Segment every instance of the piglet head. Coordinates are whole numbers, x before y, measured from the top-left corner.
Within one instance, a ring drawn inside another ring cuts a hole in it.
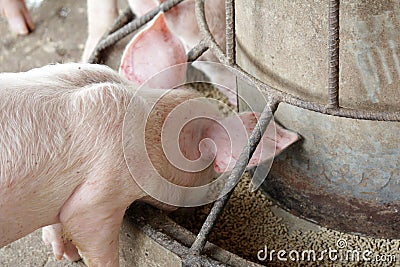
[[[148,87],[156,88],[171,88],[184,82],[186,78],[186,63],[186,57],[185,50],[181,41],[170,30],[165,22],[164,15],[163,12],[156,17],[148,27],[144,29],[133,38],[127,46],[123,54],[119,72],[129,80],[140,85],[156,74],[161,73],[149,81]],[[176,66],[170,71],[163,71],[171,66]]]
[[[124,125],[124,151],[128,167],[137,184],[149,195],[160,202],[175,206],[196,206],[209,203],[217,199],[226,180],[237,160],[258,120],[259,114],[252,112],[247,112],[239,114],[234,113],[227,117],[221,115],[218,101],[204,97],[192,89],[181,87],[173,90],[155,89],[150,90],[140,87],[130,103]],[[299,139],[297,134],[284,129],[271,121],[258,147],[250,161],[248,168],[265,162],[271,164],[275,155]]]

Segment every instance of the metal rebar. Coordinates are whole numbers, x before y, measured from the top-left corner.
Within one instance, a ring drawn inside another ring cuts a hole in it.
[[[201,41],[201,42],[191,49],[187,54],[187,62],[192,62],[198,59],[202,54],[208,50],[208,47],[205,42]]]
[[[92,54],[88,62],[94,61],[99,55],[102,51],[111,46],[131,33],[135,31],[145,24],[151,20],[160,12],[166,12],[184,0],[167,0],[149,12],[142,16],[133,20],[133,21],[111,34],[104,40],[99,43],[97,48]]]
[[[224,259],[218,254],[215,260],[213,257],[218,249],[213,245],[207,248],[212,250],[211,255],[200,255],[198,256],[192,255],[188,258],[189,249],[185,244],[182,239],[176,238],[176,236],[171,236],[171,232],[175,234],[176,227],[181,227],[172,222],[168,222],[168,219],[163,215],[160,216],[160,212],[155,208],[144,203],[135,203],[127,210],[126,216],[131,221],[135,223],[135,227],[137,227],[147,236],[182,259],[184,263],[188,261],[197,263],[197,266],[206,267],[227,267],[230,265],[223,263]],[[186,264],[191,267],[194,265]]]
[[[235,62],[235,27],[234,10],[235,12],[234,5],[234,0],[226,0],[225,2],[226,14],[226,54],[227,60],[228,65],[233,65]]]
[[[113,23],[113,24],[107,32],[104,37],[105,38],[110,34],[115,32],[137,17],[136,14],[133,13],[130,7],[127,7],[122,13]]]
[[[328,107],[324,104],[315,103],[313,102],[304,100],[293,95],[279,90],[269,85],[264,83],[248,73],[239,66],[235,64],[231,67],[237,71],[235,73],[238,77],[249,81],[269,95],[273,96],[279,101],[301,108],[317,112],[324,114],[355,119],[385,121],[400,122],[400,111],[388,112],[378,111],[359,110],[348,108],[343,108],[333,109]]]
[[[213,53],[222,64],[228,65],[229,63],[223,51],[219,45],[216,42],[210,31],[206,21],[204,6],[204,0],[196,0],[195,3],[195,13],[197,21],[203,40],[208,47],[213,51]]]
[[[221,197],[215,202],[200,231],[192,245],[189,251],[194,255],[200,255],[215,224],[232,194],[235,187],[241,178],[245,170],[247,165],[258,145],[267,127],[273,116],[273,112],[277,109],[278,103],[274,99],[270,99],[269,103],[266,106],[261,114],[255,127],[251,134],[249,139],[246,145],[242,151],[228,179],[221,192]]]
[[[329,0],[329,15],[328,19],[329,25],[329,81],[328,85],[329,95],[329,108],[339,108],[339,41],[340,43],[339,34],[339,18],[340,0]]]
[[[130,7],[129,7],[124,10],[124,11],[113,23],[113,24],[110,28],[100,39],[92,53],[87,63],[96,64],[100,63],[101,59],[100,57],[101,53],[100,52],[102,51],[100,46],[98,45],[101,43],[105,40],[106,40],[108,36],[121,28],[131,21],[136,18],[136,16],[132,11]]]

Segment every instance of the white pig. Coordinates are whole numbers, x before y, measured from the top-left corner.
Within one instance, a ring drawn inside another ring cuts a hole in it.
[[[165,13],[165,20],[168,26],[171,30],[182,42],[186,51],[187,52],[202,40],[202,38],[199,31],[195,15],[195,0],[185,0],[170,10]],[[86,44],[82,59],[86,63],[95,46],[101,37],[111,25],[117,16],[117,0],[111,0],[99,1],[93,0],[87,0],[88,24],[88,31],[89,35]],[[206,16],[210,29],[218,43],[224,48],[225,44],[225,0],[205,1],[205,6]],[[166,0],[129,0],[129,5],[134,13],[140,17],[155,8]],[[203,60],[216,60],[210,53]]]
[[[122,128],[128,105],[132,100],[135,104],[135,115],[124,123],[133,131],[145,123],[150,134],[146,135],[147,154],[154,163],[155,168],[168,180],[184,186],[204,184],[222,169],[226,171],[227,157],[238,158],[237,154],[229,154],[230,150],[220,146],[226,146],[225,139],[219,135],[227,134],[203,121],[196,124],[178,137],[186,146],[181,151],[189,158],[196,157],[199,153],[197,149],[200,139],[206,137],[215,138],[217,150],[226,151],[217,155],[212,165],[202,171],[195,173],[180,170],[170,163],[162,152],[162,145],[160,140],[161,130],[169,111],[181,103],[199,96],[197,92],[187,89],[173,89],[166,96],[160,97],[167,91],[162,89],[145,90],[135,94],[136,90],[132,84],[107,67],[98,65],[76,64],[61,64],[48,66],[21,73],[0,73],[0,182],[0,248],[42,227],[48,226],[44,232],[45,241],[52,245],[57,258],[66,257],[75,261],[81,255],[89,266],[118,266],[118,232],[126,209],[133,201],[145,198],[147,194],[135,183],[149,178],[145,174],[132,177],[125,161],[122,149]],[[277,150],[282,149],[297,139],[297,135],[282,129],[278,136],[289,136],[289,139],[274,140]],[[154,98],[161,100],[148,120],[140,119]],[[256,120],[253,112],[242,115],[247,130],[253,128]],[[144,155],[132,146],[129,140],[125,140],[127,150],[139,161]],[[234,138],[243,139],[247,136],[238,136],[233,124]],[[134,131],[130,138],[135,139]]]
[[[137,53],[138,48],[142,48],[143,43],[147,43],[146,49],[157,51],[161,53],[168,53],[168,46],[160,50],[158,43],[164,41],[160,38],[149,37],[147,32],[153,32],[158,31],[159,35],[163,35],[167,29],[174,35],[169,39],[175,39],[181,42],[183,49],[178,45],[173,45],[169,44],[169,49],[173,49],[175,54],[186,54],[203,39],[198,28],[195,14],[195,0],[185,0],[170,10],[166,12],[164,18],[166,26],[160,26],[161,23],[159,18],[155,18],[146,29],[142,29],[131,41],[127,46],[125,50],[121,65],[129,63],[127,60],[129,53]],[[210,31],[217,43],[221,46],[222,50],[225,50],[225,0],[210,0],[205,2],[205,14]],[[227,98],[231,104],[236,105],[237,101],[235,91],[235,81],[227,68],[218,68],[218,72],[211,64],[198,64],[194,61],[193,66],[203,71],[210,79],[214,84],[223,85],[217,87]],[[138,16],[142,16],[166,0],[129,0],[129,4],[131,8]],[[218,62],[217,58],[208,50],[198,60],[205,61]],[[173,64],[186,63],[186,57],[175,58]],[[164,70],[160,66],[159,71]],[[158,61],[153,58],[153,62]],[[91,21],[89,17],[89,26]]]
[[[155,17],[149,24],[133,37],[126,47],[122,57],[120,68],[120,72],[127,78],[136,83],[140,83],[166,68],[180,64],[184,64],[187,60],[186,55],[188,48],[194,47],[200,40],[197,24],[190,24],[190,19],[192,14],[194,20],[194,1],[186,1],[164,14],[162,13]],[[194,62],[194,66],[205,72],[209,77],[212,83],[225,95],[231,104],[236,105],[237,101],[235,91],[235,80],[232,74],[227,67],[221,67],[216,68],[214,64],[205,64],[201,62]],[[170,80],[175,84],[177,80],[181,80],[186,78],[186,68],[181,67],[181,71],[175,73],[175,78]],[[207,61],[217,61],[209,51],[199,59]],[[222,26],[216,27],[217,23],[213,28],[216,32],[226,27]],[[192,36],[192,38],[180,38],[180,36]],[[176,28],[181,35],[175,34]],[[225,43],[224,38],[220,38],[222,43]],[[217,3],[222,1],[217,0],[211,3]],[[174,21],[178,17],[182,21]],[[190,43],[185,42],[185,40],[194,41]],[[182,15],[187,13],[187,17]],[[219,37],[223,37],[225,35],[219,35]],[[220,20],[219,23],[224,23]],[[176,26],[181,24],[181,27]],[[192,32],[189,28],[192,28]]]
[[[152,62],[152,72],[145,75],[149,76],[161,71],[167,67],[186,62],[186,53],[201,41],[202,37],[198,28],[195,13],[195,0],[185,0],[170,10],[161,18],[156,18],[151,21],[149,26],[136,34],[126,48],[124,54],[122,62],[126,66],[133,54],[139,54],[148,61]],[[102,36],[111,25],[117,16],[117,0],[111,0],[99,1],[93,0],[87,0],[88,14],[88,36],[82,58],[82,62],[87,62],[96,45]],[[219,45],[225,50],[225,0],[205,1],[205,9],[207,21],[211,32]],[[219,69],[218,73],[211,65],[194,63],[194,66],[205,72],[214,84],[224,85],[230,89],[223,87],[217,87],[224,94],[225,94],[231,104],[236,105],[237,101],[235,93],[235,80],[226,80],[226,77],[231,77],[228,69]],[[166,0],[129,0],[129,4],[133,12],[140,17],[155,8]],[[218,62],[217,60],[209,50],[199,60]],[[168,65],[162,59],[163,55],[168,56],[174,55],[175,60]],[[173,36],[167,40],[175,40],[172,42],[166,42],[163,38],[165,31],[169,31]],[[135,78],[125,74],[130,81],[136,81]],[[159,43],[166,43],[161,47]]]

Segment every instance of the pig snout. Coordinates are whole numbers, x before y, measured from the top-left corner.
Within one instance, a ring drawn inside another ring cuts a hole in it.
[[[25,4],[24,0],[0,0],[0,9],[1,15],[6,17],[10,28],[12,32],[23,35],[27,35],[30,31],[34,30],[35,26],[32,19],[29,11]]]

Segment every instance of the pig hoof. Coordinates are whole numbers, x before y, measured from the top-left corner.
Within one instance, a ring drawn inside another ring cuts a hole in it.
[[[1,15],[7,18],[10,29],[13,32],[20,35],[26,35],[30,33],[30,31],[34,30],[35,26],[33,22],[32,18],[23,0],[17,1],[0,1],[0,7]]]
[[[64,256],[65,258],[73,262],[78,261],[82,258],[81,257],[79,253],[77,248],[68,240],[64,240],[64,249],[65,247]]]
[[[68,240],[64,240],[62,233],[62,224],[56,224],[54,225],[50,225],[42,228],[42,238],[45,244],[52,247],[55,256],[57,260],[62,260],[63,256],[67,259],[71,261],[77,261],[81,258],[76,247]]]

